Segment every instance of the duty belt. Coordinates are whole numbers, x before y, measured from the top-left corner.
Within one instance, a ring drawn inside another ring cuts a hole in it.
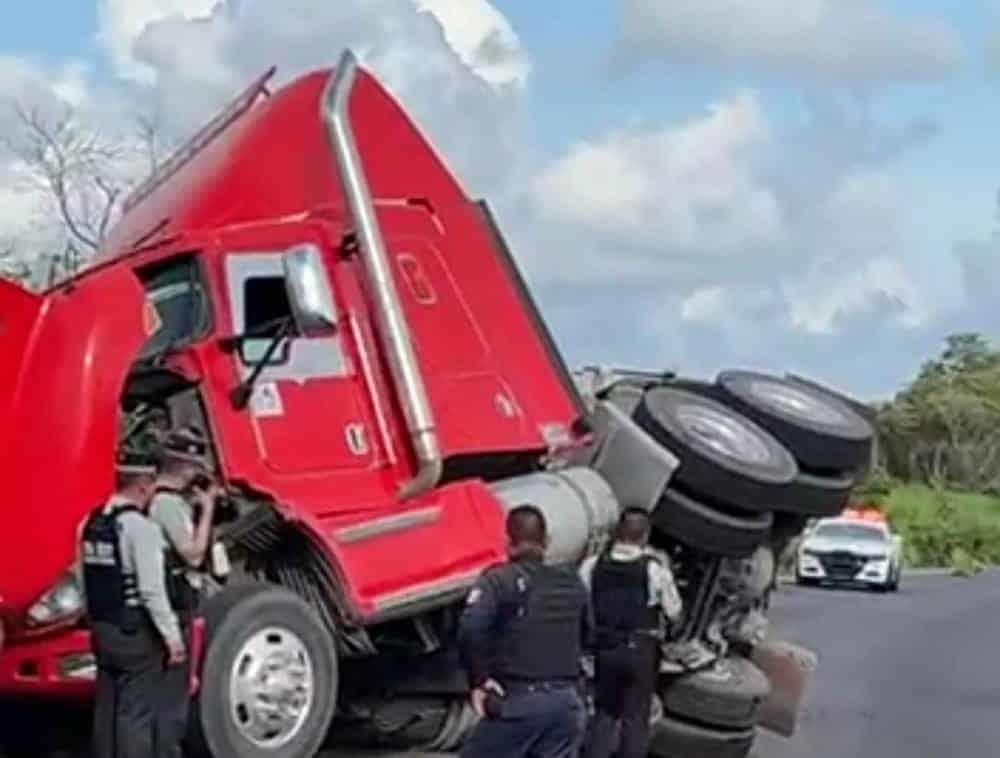
[[[663,633],[657,629],[637,629],[633,630],[603,629],[598,629],[596,635],[598,647],[604,647],[633,646],[640,642],[658,642],[664,639]]]
[[[505,681],[502,685],[506,693],[510,694],[547,692],[560,691],[577,687],[578,683],[574,680],[554,679],[556,680],[511,680]]]

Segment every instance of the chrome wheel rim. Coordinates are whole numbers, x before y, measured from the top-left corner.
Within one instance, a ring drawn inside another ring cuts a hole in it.
[[[751,392],[771,405],[789,415],[800,419],[814,421],[830,425],[844,424],[846,416],[831,403],[821,401],[812,395],[786,384],[765,380],[753,380],[750,385]]]
[[[709,448],[729,458],[761,464],[765,464],[773,457],[759,434],[738,419],[712,408],[701,405],[685,405],[678,408],[677,416],[688,435],[697,439]]]
[[[274,749],[284,746],[299,734],[312,708],[314,696],[314,670],[308,651],[299,636],[286,628],[272,626],[260,630],[247,639],[234,659],[230,679],[230,714],[239,733],[253,745],[263,749]]]

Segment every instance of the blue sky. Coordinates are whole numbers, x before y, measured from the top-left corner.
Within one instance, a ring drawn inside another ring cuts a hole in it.
[[[0,27],[0,47],[6,55],[37,57],[55,63],[74,58],[89,58],[98,61],[100,52],[94,39],[96,32],[96,7],[93,2],[82,0],[63,2],[59,0],[37,0],[29,3],[12,3],[4,12],[4,20]]]
[[[371,51],[367,62],[410,109],[473,189],[494,198],[519,257],[570,360],[674,367],[705,375],[737,363],[775,371],[798,370],[872,398],[891,395],[951,330],[973,328],[995,336],[1000,313],[986,284],[1000,281],[999,250],[992,238],[1000,175],[994,142],[1000,115],[1000,3],[993,0],[762,0],[721,25],[716,11],[741,6],[710,0],[692,6],[677,0],[345,0],[337,4],[315,0],[243,0],[215,10],[210,0],[37,0],[8,9],[0,29],[0,55],[65,93],[65,70],[75,70],[80,112],[103,120],[138,103],[157,102],[167,115],[164,128],[181,135],[265,64],[275,62],[289,72],[330,62],[341,43]],[[512,68],[499,68],[476,51],[495,32]]]

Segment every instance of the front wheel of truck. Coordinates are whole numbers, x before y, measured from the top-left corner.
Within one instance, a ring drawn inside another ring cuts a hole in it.
[[[287,590],[264,583],[249,583],[230,586],[205,603],[206,647],[199,694],[192,706],[189,741],[197,754],[219,758],[237,755],[247,758],[313,758],[327,735],[337,702],[339,672],[334,640],[316,612],[300,597]]]

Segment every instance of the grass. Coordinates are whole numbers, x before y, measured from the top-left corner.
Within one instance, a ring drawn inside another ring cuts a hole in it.
[[[891,489],[888,494],[880,498],[883,507],[889,514],[894,530],[903,535],[905,564],[914,567],[949,567],[961,574],[974,574],[984,566],[1000,564],[1000,498],[972,493],[965,493],[914,485],[901,485]]]

